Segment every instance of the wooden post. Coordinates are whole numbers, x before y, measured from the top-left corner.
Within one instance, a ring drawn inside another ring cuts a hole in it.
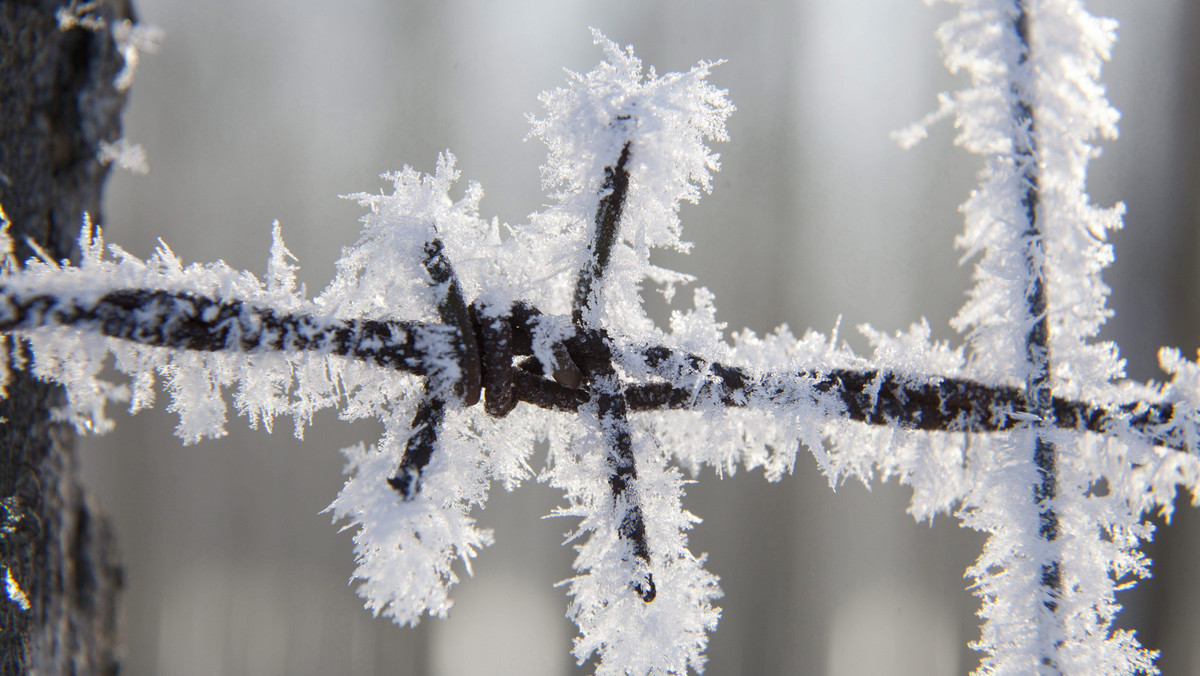
[[[0,561],[7,569],[7,594],[0,594],[0,667],[4,674],[114,674],[119,652],[117,600],[122,581],[113,534],[80,485],[71,428],[52,419],[52,410],[63,403],[62,392],[15,369],[0,409]],[[67,3],[49,0],[0,0],[0,203],[9,218],[18,261],[32,255],[31,240],[56,260],[77,254],[76,238],[85,212],[98,222],[101,190],[108,168],[97,160],[100,141],[112,142],[120,138],[120,114],[126,96],[112,84],[124,62],[109,28],[132,16],[127,0],[105,0],[87,3],[87,16],[103,20],[104,27],[61,29],[55,11]],[[23,592],[28,607],[18,601]]]

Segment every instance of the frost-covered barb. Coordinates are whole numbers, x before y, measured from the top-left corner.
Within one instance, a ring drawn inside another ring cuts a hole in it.
[[[1147,571],[1137,544],[1150,536],[1149,509],[1170,513],[1177,485],[1196,491],[1200,475],[1200,366],[1166,350],[1161,361],[1175,379],[1164,388],[1124,383],[1115,346],[1089,343],[1108,313],[1099,272],[1111,257],[1104,233],[1119,224],[1120,211],[1092,208],[1084,192],[1084,169],[1097,134],[1112,134],[1115,117],[1096,81],[1113,29],[1068,0],[962,0],[963,13],[940,30],[950,68],[969,72],[972,87],[943,99],[939,115],[957,115],[963,146],[986,157],[981,186],[966,205],[968,257],[981,252],[975,289],[955,324],[968,335],[966,349],[932,342],[927,324],[892,336],[864,327],[875,353],[857,356],[833,336],[741,333],[726,341],[708,290],[696,289],[691,310],[673,312],[668,327],[656,327],[641,306],[642,285],[655,283],[668,298],[690,277],[650,264],[652,247],[684,249],[678,208],[709,189],[718,158],[706,144],[725,138],[724,121],[734,108],[707,80],[712,63],[661,76],[597,32],[607,60],[542,98],[547,113],[530,121],[550,151],[543,175],[553,203],[525,224],[508,226],[478,216],[479,185],[451,198],[458,173],[448,152],[429,175],[408,168],[386,175],[391,192],[353,195],[367,210],[359,240],[343,252],[334,281],[317,297],[305,298],[276,224],[265,280],[218,264],[184,266],[165,245],[145,262],[109,246],[85,223],[78,266],[35,259],[0,276],[0,330],[15,337],[10,360],[66,387],[69,402],[60,415],[84,429],[104,431],[106,402],[123,401],[134,410],[153,404],[155,380],[163,379],[185,443],[224,433],[226,390],[253,427],[290,415],[298,436],[317,409],[336,406],[344,419],[377,418],[386,430],[377,444],[346,449],[348,480],[329,511],[356,530],[357,576],[367,607],[404,625],[449,612],[449,589],[492,537],[471,518],[495,481],[510,489],[533,476],[531,450],[543,442],[550,452],[537,478],[563,489],[567,503],[555,513],[579,519],[568,539],[578,550],[569,614],[581,628],[574,652],[580,663],[598,655],[598,674],[679,674],[702,669],[707,635],[717,624],[718,581],[688,549],[687,532],[699,520],[683,508],[683,471],[757,469],[774,481],[792,470],[800,442],[812,452],[831,481],[896,476],[915,490],[910,511],[918,519],[949,512],[992,537],[971,572],[983,602],[982,673],[1125,673],[1154,671],[1152,657],[1128,632],[1112,632],[1116,590]],[[117,385],[98,378],[109,355],[131,384]]]
[[[954,507],[967,525],[991,536],[979,561],[971,568],[985,621],[977,647],[987,652],[980,673],[1092,674],[1154,672],[1153,653],[1141,647],[1130,632],[1110,629],[1118,607],[1114,592],[1147,574],[1147,563],[1137,545],[1153,531],[1143,516],[1156,507],[1169,515],[1178,483],[1196,493],[1195,454],[1178,454],[1121,431],[1108,439],[1092,434],[1063,434],[1055,398],[1064,397],[1098,403],[1135,400],[1174,404],[1175,416],[1162,427],[1192,440],[1197,400],[1181,393],[1188,388],[1183,361],[1162,360],[1178,378],[1165,391],[1126,383],[1116,346],[1092,340],[1110,314],[1100,273],[1113,258],[1106,232],[1120,227],[1123,205],[1102,209],[1091,204],[1085,188],[1087,162],[1097,154],[1096,139],[1115,137],[1117,116],[1097,79],[1115,38],[1115,21],[1092,17],[1078,0],[957,0],[963,11],[939,29],[948,68],[970,76],[971,87],[942,98],[941,115],[955,115],[959,145],[986,158],[980,185],[965,205],[966,231],[957,244],[979,260],[969,301],[952,323],[967,336],[969,352],[962,372],[969,378],[1021,387],[1023,424],[1009,434],[986,438],[966,449],[965,482]],[[926,512],[918,490],[913,509]]]

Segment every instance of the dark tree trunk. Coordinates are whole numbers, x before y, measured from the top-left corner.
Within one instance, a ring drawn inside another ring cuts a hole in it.
[[[22,607],[18,593],[0,594],[0,659],[4,674],[115,674],[119,644],[116,604],[122,578],[112,532],[80,486],[71,428],[53,421],[52,411],[63,402],[62,392],[15,370],[8,386],[8,397],[0,402],[0,518],[0,562],[28,598],[28,608]],[[66,1],[0,0],[0,203],[9,218],[18,261],[31,255],[30,239],[56,260],[77,254],[76,239],[84,212],[98,222],[101,188],[108,169],[97,162],[100,141],[115,141],[120,135],[120,115],[125,96],[112,85],[124,62],[109,29],[60,29],[55,12]],[[103,19],[106,27],[130,17],[129,2],[121,0],[90,3],[89,16]]]

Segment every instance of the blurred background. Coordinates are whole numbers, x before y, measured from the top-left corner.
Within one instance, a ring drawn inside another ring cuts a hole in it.
[[[141,19],[167,31],[159,53],[143,57],[125,119],[127,137],[145,146],[149,175],[114,174],[109,185],[103,222],[106,238],[144,258],[162,237],[185,261],[224,260],[234,267],[264,272],[272,220],[279,220],[311,294],[323,289],[342,248],[356,239],[360,209],[337,195],[383,188],[377,174],[407,164],[430,171],[440,150],[455,151],[464,177],[483,183],[483,213],[517,224],[545,202],[539,186],[540,143],[522,143],[538,93],[564,83],[563,67],[586,72],[601,59],[586,28],[596,26],[662,72],[687,69],[700,59],[729,59],[712,76],[737,105],[713,194],[682,214],[694,254],[660,258],[708,285],[729,328],[831,330],[841,316],[842,336],[861,348],[853,327],[865,322],[891,332],[926,317],[938,338],[959,340],[946,323],[962,303],[971,278],[952,245],[980,160],[952,147],[952,126],[943,125],[913,151],[901,151],[887,136],[935,108],[935,95],[960,84],[941,68],[934,29],[954,8],[908,0],[799,0],[728,4],[714,0],[493,1],[137,0]],[[370,616],[347,582],[353,568],[350,538],[321,514],[342,484],[340,448],[379,437],[371,424],[345,424],[326,411],[298,442],[284,419],[270,436],[231,419],[229,437],[185,448],[171,435],[174,417],[160,410],[119,418],[115,434],[81,442],[87,480],[118,528],[126,570],[127,674],[584,674],[568,654],[576,628],[565,619],[567,597],[552,585],[570,576],[573,552],[560,545],[568,523],[540,519],[562,501],[556,492],[533,482],[508,495],[498,486],[480,520],[497,535],[456,590],[452,617],[407,629]],[[724,613],[708,649],[710,674],[965,674],[976,666],[977,606],[962,573],[978,554],[983,540],[948,517],[920,525],[905,514],[909,491],[894,484],[830,488],[804,451],[792,477],[771,485],[758,473],[698,477],[684,505],[703,519],[690,543],[722,580]],[[1103,337],[1119,341],[1132,378],[1157,378],[1156,349],[1171,344],[1191,354],[1200,342],[1197,170],[1200,111],[1200,5],[1184,0],[1095,0],[1089,9],[1121,20],[1120,41],[1103,78],[1123,115],[1122,134],[1092,166],[1091,195],[1099,203],[1127,202],[1126,229],[1114,236],[1118,259],[1107,275],[1116,316]],[[1147,646],[1162,649],[1166,674],[1200,674],[1200,585],[1192,584],[1200,552],[1200,518],[1181,500],[1180,512],[1149,547],[1156,577],[1123,594],[1123,619]]]

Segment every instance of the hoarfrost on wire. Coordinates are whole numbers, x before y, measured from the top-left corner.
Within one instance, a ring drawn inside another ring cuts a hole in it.
[[[1041,427],[1029,413],[997,408],[992,417],[1026,421],[1013,431],[965,436],[848,421],[844,403],[817,382],[839,368],[878,373],[866,394],[878,398],[885,376],[918,386],[956,378],[1019,388],[1029,379],[1024,351],[1031,320],[1012,309],[1026,305],[1028,222],[1020,212],[1024,145],[1035,148],[1041,191],[1039,211],[1055,394],[1101,405],[1160,400],[1184,412],[1160,431],[1196,447],[1200,367],[1169,350],[1161,354],[1171,385],[1129,385],[1114,345],[1090,342],[1109,313],[1099,272],[1112,260],[1106,232],[1120,226],[1121,208],[1097,209],[1087,198],[1083,177],[1097,137],[1114,137],[1116,117],[1096,79],[1114,38],[1114,23],[1092,18],[1076,0],[1044,0],[1031,6],[1026,64],[1011,0],[958,0],[962,13],[939,29],[948,68],[970,75],[970,87],[941,97],[939,111],[901,136],[908,143],[924,135],[926,124],[954,114],[962,146],[986,159],[980,186],[963,207],[967,230],[958,243],[977,264],[975,289],[954,324],[968,339],[961,349],[931,340],[927,323],[892,335],[864,326],[873,354],[857,356],[832,333],[735,333],[726,341],[711,292],[696,288],[691,309],[674,311],[667,328],[655,326],[642,307],[643,284],[657,283],[668,298],[691,277],[650,263],[651,248],[688,249],[677,212],[709,190],[719,162],[707,143],[726,140],[725,120],[735,107],[707,79],[716,61],[662,76],[595,30],[606,61],[541,97],[546,113],[529,121],[550,152],[542,177],[553,203],[524,224],[508,225],[479,216],[480,185],[459,188],[454,156],[444,152],[430,175],[408,167],[383,175],[388,191],[350,195],[367,210],[358,242],[344,249],[329,287],[312,299],[296,284],[294,263],[275,224],[265,279],[218,264],[185,266],[164,243],[144,262],[109,244],[85,222],[79,266],[36,259],[2,277],[8,298],[0,314],[15,312],[11,299],[42,294],[85,308],[113,291],[151,289],[241,303],[234,315],[218,317],[235,337],[262,325],[250,308],[323,320],[402,320],[436,323],[450,282],[437,282],[424,264],[430,241],[440,241],[467,298],[492,317],[521,300],[541,310],[531,341],[534,359],[549,375],[555,345],[570,336],[575,275],[587,265],[600,205],[617,156],[631,156],[619,234],[599,291],[584,299],[582,323],[607,330],[615,368],[612,383],[664,383],[691,395],[687,407],[630,413],[637,488],[614,498],[607,431],[615,422],[590,401],[571,416],[521,403],[504,418],[447,398],[436,449],[411,500],[388,483],[414,434],[414,411],[426,392],[424,379],[323,350],[188,351],[142,345],[66,328],[42,327],[15,332],[31,350],[34,373],[65,386],[69,400],[60,415],[84,431],[106,431],[105,404],[122,401],[133,411],[152,405],[160,379],[181,419],[175,433],[186,443],[225,434],[227,388],[238,413],[270,430],[276,417],[291,417],[298,437],[318,409],[335,406],[343,419],[376,418],[385,429],[378,443],[345,448],[347,481],[328,511],[354,535],[358,591],[371,611],[407,625],[450,611],[450,589],[493,535],[474,522],[494,481],[510,489],[533,477],[563,490],[567,503],[554,514],[579,519],[567,538],[578,550],[569,614],[582,630],[574,651],[581,663],[598,654],[598,674],[682,673],[703,668],[706,640],[719,618],[717,579],[688,548],[687,532],[700,520],[683,508],[684,470],[725,474],[760,468],[771,481],[791,472],[801,443],[812,452],[831,483],[895,478],[914,489],[910,513],[922,521],[947,512],[991,537],[970,574],[983,601],[982,673],[1033,673],[1050,654],[1064,673],[1153,672],[1152,656],[1127,632],[1111,630],[1116,590],[1148,572],[1138,545],[1152,534],[1143,514],[1155,509],[1170,515],[1177,485],[1196,491],[1200,468],[1193,455],[1158,447],[1120,428],[1098,434]],[[1053,643],[1039,624],[1039,558],[1037,470],[1025,454],[1034,435],[1050,437],[1058,450],[1058,487],[1052,506],[1071,544],[1054,550],[1064,576]],[[651,603],[629,588],[630,550],[614,500],[639,502],[657,592]],[[448,334],[422,334],[430,391],[447,393],[464,375]],[[712,364],[742,368],[747,384],[720,399]],[[1037,129],[1013,121],[1017,100],[1032,100]],[[108,356],[130,383],[111,384],[100,377]],[[671,359],[647,359],[648,346],[668,347]],[[550,448],[542,469],[530,453],[541,443]],[[393,332],[373,347],[408,339]],[[262,346],[306,336],[270,336]]]

